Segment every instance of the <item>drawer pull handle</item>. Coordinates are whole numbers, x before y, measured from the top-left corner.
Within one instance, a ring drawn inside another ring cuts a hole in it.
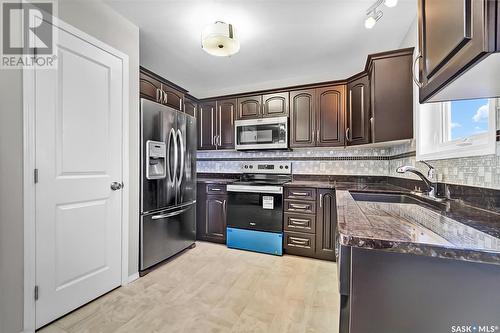
[[[305,248],[309,248],[308,244],[308,240],[303,239],[294,237],[290,237],[289,240],[290,238],[291,243],[288,244],[289,246]]]
[[[213,191],[221,191],[221,189],[219,188],[211,188],[208,190]]]
[[[307,209],[308,207],[308,205],[301,205],[295,204],[291,204],[289,205],[293,208],[302,209]]]
[[[308,196],[309,194],[305,192],[292,192],[292,195],[299,196]]]
[[[309,221],[310,220],[300,219],[291,218],[290,221],[296,224],[303,225],[307,225]]]

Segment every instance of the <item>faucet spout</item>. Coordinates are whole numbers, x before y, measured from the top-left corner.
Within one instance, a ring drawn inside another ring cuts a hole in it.
[[[434,197],[435,195],[435,185],[424,175],[416,168],[412,166],[401,166],[396,169],[396,172],[403,174],[407,172],[409,172],[415,174],[420,177],[422,181],[423,181],[427,188],[426,192],[430,197]]]

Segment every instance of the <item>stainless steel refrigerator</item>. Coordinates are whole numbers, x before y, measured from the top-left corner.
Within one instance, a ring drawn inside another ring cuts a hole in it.
[[[140,270],[143,271],[193,245],[196,237],[196,144],[197,140],[196,119],[190,115],[145,99],[141,99],[141,184],[140,249]]]

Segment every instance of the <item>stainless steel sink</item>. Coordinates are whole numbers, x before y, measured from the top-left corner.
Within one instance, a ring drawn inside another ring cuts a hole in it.
[[[411,195],[395,193],[385,193],[363,192],[350,191],[352,198],[356,201],[390,203],[413,204],[423,206],[427,208],[431,207],[438,210],[446,210],[447,206],[445,202],[439,201],[435,201],[428,199],[422,195],[419,197]]]
[[[395,193],[385,193],[363,192],[350,191],[350,194],[366,217],[373,224],[371,225],[382,230],[391,230],[393,237],[408,237],[412,242],[449,246],[453,245],[438,233],[421,224],[423,218],[430,216],[439,217],[442,204],[437,202],[429,202],[410,195]],[[434,208],[432,214],[429,208]],[[430,212],[422,215],[426,211]]]

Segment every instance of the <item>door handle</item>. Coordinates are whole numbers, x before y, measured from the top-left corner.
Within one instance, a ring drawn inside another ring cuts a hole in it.
[[[116,191],[122,189],[124,185],[123,184],[122,182],[112,182],[110,186],[110,188],[114,191]]]
[[[422,54],[420,51],[414,61],[412,69],[413,75],[413,80],[418,87],[421,88],[422,88],[423,84],[419,81],[419,79],[416,75],[415,66],[420,58],[422,58]]]
[[[155,220],[162,219],[175,216],[180,214],[188,210],[190,208],[186,208],[181,210],[169,213],[157,215],[152,216],[152,220]]]
[[[167,152],[167,168],[168,178],[171,183],[176,179],[176,177],[175,173],[177,169],[177,160],[178,156],[177,145],[177,140],[175,130],[172,128],[169,133],[168,147]],[[174,142],[174,161],[173,170],[172,167],[172,162],[170,159],[170,155],[171,143],[172,139]]]
[[[184,171],[185,165],[185,157],[184,144],[182,136],[182,133],[179,128],[177,131],[177,138],[179,146],[180,152],[180,161],[179,174],[177,178],[178,182],[178,184],[180,184],[183,178]]]
[[[352,141],[349,139],[349,135],[350,129],[349,127],[347,128],[346,129],[345,135],[346,137],[346,141],[348,142]]]

